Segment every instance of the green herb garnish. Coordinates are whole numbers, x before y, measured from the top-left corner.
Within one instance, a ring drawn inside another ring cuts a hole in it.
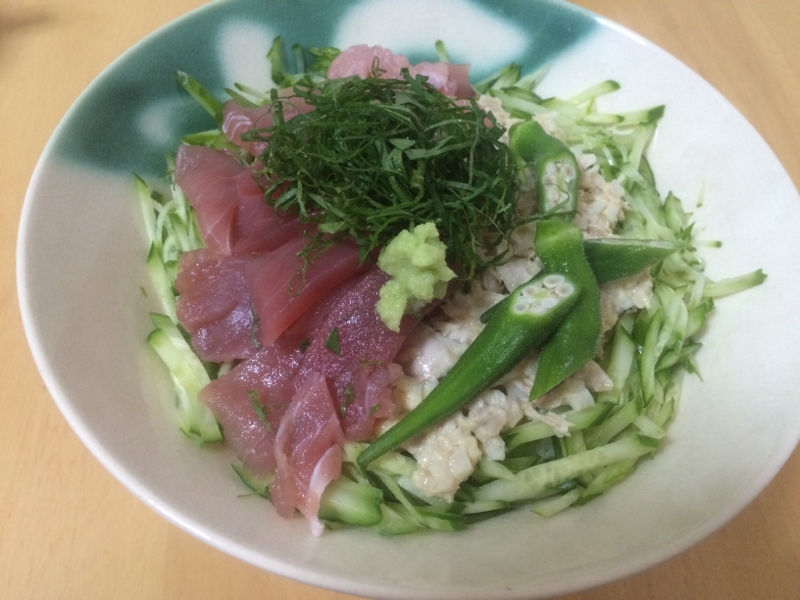
[[[267,419],[265,410],[263,406],[260,402],[260,394],[255,390],[246,390],[252,406],[256,414],[268,432],[272,432],[271,426]]]
[[[340,405],[340,414],[341,418],[345,418],[348,407],[354,402],[355,398],[355,391],[352,384],[348,384],[345,389],[343,395],[342,401]]]
[[[337,48],[331,47],[309,47],[304,50],[299,44],[294,44],[291,48],[291,58],[293,58],[297,73],[290,73],[289,57],[285,51],[282,39],[279,35],[274,40],[266,58],[270,61],[272,81],[279,87],[284,88],[299,85],[306,87],[324,81],[331,63],[341,51]],[[310,63],[306,66],[306,53],[311,57]]]
[[[340,341],[339,336],[339,332],[338,328],[334,327],[331,331],[325,343],[325,347],[332,352],[337,355],[341,355]]]
[[[403,80],[349,78],[322,82],[313,89],[295,86],[294,93],[315,109],[284,122],[279,104],[286,99],[273,98],[274,126],[252,131],[243,137],[252,140],[269,138],[270,142],[262,156],[263,172],[274,183],[265,192],[265,199],[281,213],[297,214],[302,221],[316,224],[320,231],[304,251],[306,255],[346,237],[357,242],[363,261],[403,230],[428,222],[434,222],[447,249],[447,258],[460,277],[467,280],[486,267],[502,262],[507,252],[504,241],[521,220],[516,211],[517,169],[506,145],[498,141],[504,130],[472,100],[454,101],[440,93],[422,77],[413,78],[405,71]]]

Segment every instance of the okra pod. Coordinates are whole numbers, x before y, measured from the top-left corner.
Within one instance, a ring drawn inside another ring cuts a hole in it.
[[[586,257],[598,284],[603,284],[616,279],[633,275],[657,264],[686,245],[681,242],[664,240],[642,240],[622,238],[599,238],[584,240],[583,245]]]
[[[562,216],[570,220],[577,210],[578,192],[578,185],[580,173],[575,156],[563,142],[547,134],[539,123],[531,119],[514,125],[509,132],[509,146],[524,163],[532,164],[534,171],[540,213],[550,216]]]
[[[556,219],[547,219],[537,223],[535,246],[539,257],[548,271],[564,273],[581,288],[581,295],[573,309],[563,320],[542,350],[530,398],[535,399],[547,392],[584,366],[595,355],[601,332],[600,298],[598,285],[584,253],[582,235],[579,229],[573,224]]]
[[[420,404],[390,429],[375,440],[357,459],[362,467],[443,419],[469,402],[511,370],[532,350],[541,344],[552,334],[579,299],[582,291],[575,279],[555,271],[540,274],[516,289],[500,311],[495,312],[482,331],[438,385]]]

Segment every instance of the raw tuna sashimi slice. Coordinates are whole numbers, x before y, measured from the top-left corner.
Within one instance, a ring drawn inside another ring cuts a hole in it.
[[[314,535],[321,535],[324,528],[318,517],[321,496],[329,482],[339,477],[341,473],[341,447],[345,440],[325,376],[318,373],[310,373],[294,395],[289,408],[281,420],[275,439],[275,458],[277,465],[275,479],[270,488],[271,499],[279,515],[289,518],[296,508],[306,517]]]
[[[250,303],[250,295],[244,275],[245,265],[253,258],[225,256],[204,248],[185,253],[179,259],[179,269],[175,284],[179,295],[177,302],[177,316],[181,324],[192,337],[192,346],[203,361],[222,362],[247,358],[255,354],[256,349],[252,339],[253,319]]]
[[[410,70],[411,76],[422,75],[428,77],[428,82],[440,92],[445,95],[452,98],[465,98],[474,97],[475,93],[469,81],[469,65],[463,64],[453,64],[440,62],[436,63],[423,62],[413,66]]]
[[[206,247],[223,254],[242,255],[273,250],[301,233],[301,225],[297,219],[277,215],[273,209],[265,203],[262,190],[250,168],[242,167],[234,157],[226,152],[205,147],[181,145],[176,154],[176,181],[185,193],[196,213],[201,237]]]
[[[207,361],[217,363],[246,359],[256,354],[257,348],[253,340],[252,332],[253,316],[248,304],[240,303],[234,310],[221,320],[202,327],[192,334],[192,346],[200,358]]]
[[[469,65],[459,64],[422,62],[412,66],[405,56],[396,54],[385,48],[378,46],[357,45],[344,50],[331,62],[327,75],[330,80],[352,76],[357,76],[363,79],[373,75],[376,60],[379,71],[379,77],[385,79],[402,79],[402,68],[408,69],[411,76],[422,75],[427,77],[430,84],[443,94],[450,97],[471,97],[475,95],[468,78]]]
[[[352,76],[357,76],[364,79],[372,75],[376,59],[378,68],[382,71],[379,76],[384,79],[402,79],[401,71],[403,68],[410,69],[411,65],[405,56],[395,54],[389,50],[380,46],[369,46],[362,44],[352,46],[344,50],[332,61],[327,74],[328,79],[337,79]]]
[[[392,332],[382,321],[375,308],[380,289],[389,276],[375,267],[359,277],[325,307],[320,309],[327,312],[322,325],[316,329],[303,356],[297,377],[300,382],[311,372],[321,372],[331,381],[347,439],[362,440],[371,436],[376,419],[389,416],[392,409],[390,386],[402,373],[401,368],[391,362],[417,321],[409,315],[402,320],[399,333]],[[332,352],[328,340],[335,329],[339,340],[339,353]]]
[[[272,126],[274,121],[271,102],[256,108],[243,107],[231,99],[223,106],[223,117],[222,130],[228,139],[257,157],[261,155],[267,145],[267,141],[242,141],[242,135],[254,129],[264,129]],[[285,88],[278,91],[278,97],[283,99],[281,106],[284,120],[289,120],[300,114],[309,112],[314,109],[301,98],[295,96],[292,88]],[[261,135],[268,136],[267,132],[262,132]]]
[[[267,475],[273,471],[276,465],[274,452],[276,432],[295,392],[294,377],[300,357],[299,350],[288,350],[279,345],[261,350],[253,357],[241,363],[228,373],[207,385],[200,393],[199,399],[210,408],[222,426],[226,443],[242,462],[247,470],[255,475]],[[266,424],[261,419],[253,405],[254,400],[262,406]]]
[[[307,346],[316,329],[323,326],[331,307],[335,305],[336,301],[351,288],[354,282],[361,276],[357,274],[342,283],[313,306],[307,310],[288,328],[279,337],[280,342],[287,347],[294,347]]]
[[[287,243],[276,250],[257,257],[246,266],[245,273],[251,295],[253,308],[258,317],[258,341],[265,346],[269,346],[306,311],[319,302],[339,285],[367,266],[360,264],[357,246],[350,242],[337,243],[318,255],[306,265],[304,259],[298,255],[304,248],[305,240],[300,237]]]

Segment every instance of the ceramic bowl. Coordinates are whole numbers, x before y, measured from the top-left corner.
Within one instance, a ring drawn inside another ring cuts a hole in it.
[[[565,3],[540,0],[446,0],[282,1],[243,0],[211,3],[149,36],[112,64],[80,97],[55,132],[36,169],[23,209],[18,252],[19,296],[26,332],[47,388],[74,430],[105,467],[145,503],[181,528],[225,552],[277,574],[351,594],[378,598],[505,599],[550,596],[597,585],[640,571],[691,546],[729,520],[764,488],[796,446],[800,427],[798,332],[796,257],[800,255],[800,205],[797,192],[775,156],[746,120],[704,80],[665,52],[619,26]],[[144,341],[150,329],[148,312],[156,308],[145,263],[146,245],[132,174],[154,179],[164,173],[163,159],[182,135],[211,125],[175,83],[175,70],[187,71],[217,94],[237,81],[256,88],[270,87],[270,66],[263,56],[278,33],[287,44],[348,46],[355,43],[382,44],[415,60],[435,60],[434,42],[444,40],[454,62],[470,62],[475,80],[514,60],[528,72],[550,66],[539,93],[566,97],[606,78],[620,82],[623,88],[600,103],[605,110],[629,110],[666,103],[667,109],[649,154],[661,192],[673,191],[691,208],[703,197],[695,216],[703,238],[724,240],[723,248],[706,251],[709,277],[722,278],[764,267],[769,277],[763,286],[719,302],[697,357],[704,379],[688,378],[676,418],[658,455],[604,497],[545,521],[524,509],[458,533],[426,533],[389,538],[358,530],[330,532],[315,539],[303,519],[281,520],[266,501],[244,496],[226,448],[199,448],[178,432],[170,408],[172,394],[168,375]]]

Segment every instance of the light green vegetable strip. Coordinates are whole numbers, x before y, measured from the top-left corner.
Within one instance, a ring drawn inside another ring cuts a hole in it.
[[[139,199],[149,244],[154,244],[156,237],[156,218],[154,202],[149,188],[145,182],[138,176],[134,176],[137,190],[137,195]]]
[[[547,438],[556,434],[555,430],[545,422],[539,421],[530,421],[510,429],[504,436],[507,450],[510,450],[522,444]],[[576,411],[561,414],[570,424],[569,431],[581,430],[594,425],[601,421],[612,409],[613,405],[606,403],[598,403],[592,406]]]
[[[147,262],[152,282],[155,288],[156,293],[162,304],[164,311],[173,323],[177,324],[176,307],[176,300],[170,279],[160,255],[157,251],[155,245],[153,245],[148,256]]]
[[[156,328],[148,338],[148,342],[154,349],[168,367],[176,390],[179,427],[188,437],[197,439],[202,443],[222,441],[222,433],[211,411],[197,399],[201,389],[211,381],[201,362],[170,318],[164,315],[152,314],[151,317]]]
[[[599,425],[584,433],[584,437],[587,448],[594,448],[607,443],[628,426],[636,420],[642,411],[643,405],[641,401],[637,399],[628,402],[620,406],[615,412]]]
[[[340,477],[327,485],[321,498],[318,515],[320,519],[336,521],[357,526],[370,526],[379,524],[383,517],[380,506],[383,498],[381,491],[367,484],[362,484]]]
[[[580,497],[585,488],[578,486],[573,489],[560,496],[554,496],[533,502],[531,505],[531,511],[542,517],[550,517],[560,512],[574,504]]]
[[[183,71],[178,71],[177,75],[177,79],[180,85],[209,113],[217,124],[222,123],[222,104],[200,84],[192,77]]]
[[[600,471],[591,481],[575,503],[577,505],[581,505],[607,491],[609,487],[616,483],[632,472],[637,462],[637,458],[631,458],[619,461],[607,466]]]
[[[663,323],[663,312],[660,308],[653,317],[647,327],[647,334],[641,352],[639,360],[639,368],[643,395],[646,401],[652,399],[654,392],[655,367],[659,357],[656,353],[656,348]]]
[[[577,454],[534,466],[517,474],[518,481],[496,480],[477,489],[475,496],[476,500],[502,500],[512,502],[533,499],[548,489],[600,468],[620,461],[633,459],[656,450],[658,442],[644,436],[630,436],[615,442]]]
[[[396,510],[385,503],[381,503],[380,508],[382,515],[382,521],[376,525],[376,530],[382,535],[399,535],[413,532],[419,530],[421,526],[417,522],[413,521],[402,515]]]
[[[629,332],[633,319],[632,315],[625,315],[618,323],[614,330],[613,343],[609,360],[605,370],[613,384],[612,390],[601,392],[598,396],[598,402],[608,402],[615,403],[619,401],[626,383],[629,377],[637,352],[637,347]]]
[[[759,268],[759,270],[737,277],[722,280],[718,282],[707,282],[702,295],[707,298],[718,298],[741,292],[761,284],[765,281],[767,276]]]
[[[640,414],[634,421],[634,425],[640,430],[642,434],[655,439],[662,439],[665,435],[665,431],[644,414]]]
[[[620,89],[621,87],[618,82],[611,80],[607,80],[594,85],[571,97],[566,101],[573,104],[578,105],[595,100],[597,97],[611,93]]]

